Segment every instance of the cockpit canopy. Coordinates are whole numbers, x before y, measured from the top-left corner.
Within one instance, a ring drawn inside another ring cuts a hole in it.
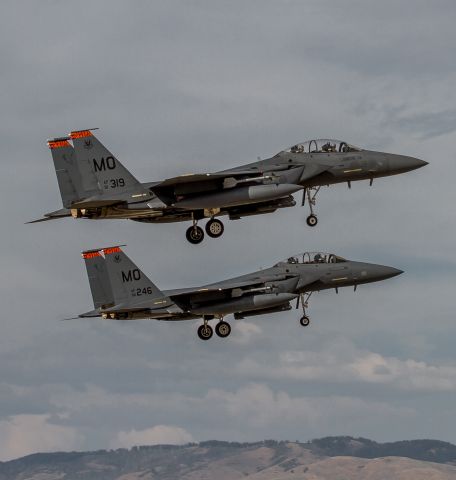
[[[296,144],[285,150],[285,152],[292,153],[320,153],[343,152],[341,153],[350,152],[357,152],[362,150],[361,148],[348,144],[347,142],[333,139],[316,139]]]
[[[284,263],[293,264],[309,264],[332,263],[342,263],[348,261],[342,257],[333,254],[322,252],[306,252],[301,254],[290,257]]]

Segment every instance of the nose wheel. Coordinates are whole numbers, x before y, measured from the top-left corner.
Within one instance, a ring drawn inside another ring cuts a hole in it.
[[[299,321],[300,321],[300,325],[304,327],[308,326],[310,324],[310,320],[309,317],[305,316],[302,316]]]
[[[306,222],[308,226],[313,227],[317,225],[318,221],[316,215],[312,214],[307,217]]]

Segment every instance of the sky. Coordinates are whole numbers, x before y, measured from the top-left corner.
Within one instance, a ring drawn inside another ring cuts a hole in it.
[[[0,178],[2,334],[0,338],[0,461],[34,452],[129,447],[136,444],[182,443],[212,439],[255,442],[266,438],[303,441],[327,435],[364,436],[381,442],[424,437],[456,442],[456,372],[454,294],[456,217],[454,199],[456,124],[455,2],[410,0],[360,1],[291,0],[126,2],[118,0],[67,2],[48,0],[21,2],[5,0],[0,18],[0,151],[3,174]],[[323,188],[317,200],[318,227],[306,227],[307,209],[298,206],[268,215],[225,222],[224,237],[194,246],[185,241],[186,224],[150,225],[126,221],[76,221],[71,219],[24,226],[25,222],[62,207],[47,140],[75,129],[99,127],[98,137],[140,181],[154,181],[184,173],[216,171],[266,158],[292,144],[314,138],[338,138],[361,147],[418,157],[429,162],[427,167],[408,174],[367,182]],[[152,321],[110,322],[98,319],[59,321],[93,308],[81,250],[121,243],[127,253],[162,290],[214,282],[269,266],[293,254],[305,251],[329,251],[350,259],[390,265],[405,271],[403,275],[381,283],[315,294],[310,305],[311,327],[299,327],[299,310],[235,321],[231,337],[203,342],[195,336],[199,321],[169,323]]]

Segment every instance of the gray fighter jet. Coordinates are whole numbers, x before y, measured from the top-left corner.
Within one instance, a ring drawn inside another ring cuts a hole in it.
[[[307,224],[314,227],[317,223],[317,217],[314,211],[316,196],[322,186],[345,182],[350,186],[353,181],[368,180],[371,184],[375,178],[407,172],[425,166],[427,162],[411,157],[361,149],[345,142],[334,140],[313,140],[297,144],[276,154],[270,158],[217,173],[187,174],[157,182],[141,183],[100,142],[94,135],[92,130],[72,131],[68,137],[50,139],[47,144],[51,150],[64,208],[47,214],[42,218],[31,223],[67,217],[95,219],[117,218],[149,223],[158,223],[184,221],[192,222],[186,233],[187,240],[195,245],[204,239],[204,230],[198,226],[198,221],[208,218],[205,228],[207,234],[213,238],[221,237],[225,225],[216,217],[226,215],[232,220],[247,216],[268,213],[297,204],[291,194],[303,191],[302,206],[307,201],[310,208]]]
[[[231,313],[236,319],[290,310],[292,301],[296,301],[296,309],[300,304],[304,315],[300,318],[300,324],[305,327],[311,323],[307,314],[308,303],[312,293],[321,290],[352,286],[356,289],[357,285],[379,281],[399,275],[403,271],[390,267],[347,260],[337,255],[325,253],[306,253],[291,257],[268,268],[245,275],[200,287],[162,291],[140,270],[118,246],[92,250],[82,252],[88,275],[95,310],[80,314],[78,318],[101,317],[105,319],[120,320],[150,319],[174,321],[202,318],[204,323],[198,328],[198,336],[205,341],[213,336],[213,329],[207,322],[216,318],[215,333],[225,339],[231,332],[230,324],[223,319]]]

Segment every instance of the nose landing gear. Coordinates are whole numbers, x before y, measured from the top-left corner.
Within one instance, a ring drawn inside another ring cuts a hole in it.
[[[307,316],[306,311],[307,307],[308,309],[308,303],[310,298],[312,294],[312,292],[308,293],[301,293],[298,298],[297,301],[296,308],[299,308],[299,304],[301,303],[303,314],[299,321],[301,326],[305,327],[309,325],[310,323],[310,318]]]
[[[306,222],[308,226],[313,227],[317,225],[318,221],[316,215],[312,214],[307,217]]]
[[[308,226],[313,227],[317,225],[318,219],[313,209],[316,203],[316,197],[321,187],[319,186],[317,187],[308,187],[304,189],[303,193],[302,206],[305,206],[306,196],[310,209],[310,215],[307,217],[306,222]]]

